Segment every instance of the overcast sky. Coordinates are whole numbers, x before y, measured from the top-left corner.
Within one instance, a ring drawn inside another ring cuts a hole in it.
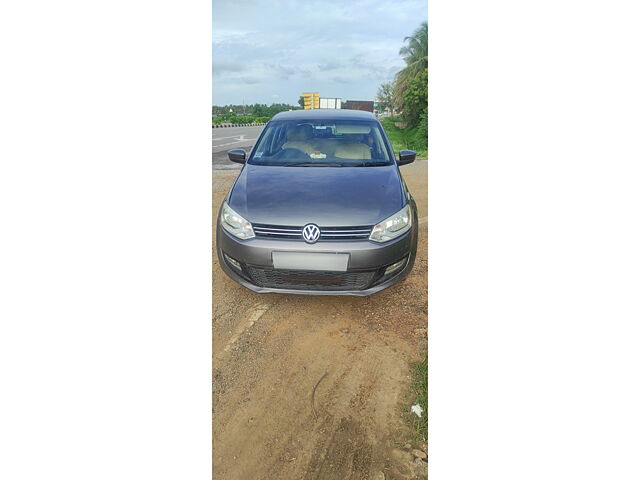
[[[321,97],[336,97],[345,100],[373,100],[380,84],[391,80],[396,72],[403,68],[404,62],[398,54],[405,37],[412,34],[422,21],[427,20],[427,0],[213,0],[213,105],[252,103],[285,103],[296,105],[302,92],[319,92]]]

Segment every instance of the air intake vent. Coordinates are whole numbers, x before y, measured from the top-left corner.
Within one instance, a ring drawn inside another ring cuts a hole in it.
[[[302,290],[361,290],[366,288],[371,282],[376,272],[372,271],[350,272],[326,272],[291,270],[278,270],[267,268],[248,266],[247,270],[251,278],[256,285],[268,288],[280,288]]]

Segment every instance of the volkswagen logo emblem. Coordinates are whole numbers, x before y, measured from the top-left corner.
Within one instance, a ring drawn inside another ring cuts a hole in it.
[[[320,236],[320,230],[318,226],[314,224],[306,224],[302,230],[302,234],[304,241],[311,244],[316,242]]]

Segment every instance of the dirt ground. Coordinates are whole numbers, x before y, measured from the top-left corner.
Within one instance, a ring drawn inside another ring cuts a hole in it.
[[[409,387],[409,363],[420,359],[426,349],[427,305],[427,160],[420,160],[401,168],[402,174],[416,200],[421,221],[418,253],[413,271],[405,281],[369,297],[317,297],[255,293],[231,281],[219,267],[214,244],[213,267],[213,471],[215,480],[330,479],[382,479],[393,480],[426,478],[426,473],[414,463],[411,449],[425,447],[417,444],[408,447],[413,435],[408,423],[412,398]],[[239,170],[215,170],[214,175],[214,221],[221,203]]]

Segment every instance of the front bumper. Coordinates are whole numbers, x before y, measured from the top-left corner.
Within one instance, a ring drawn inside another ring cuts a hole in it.
[[[218,222],[217,233],[217,253],[221,267],[229,277],[244,286],[258,293],[282,293],[312,295],[349,295],[366,296],[384,289],[404,279],[410,272],[413,266],[417,247],[418,225],[415,221],[411,230],[404,235],[390,242],[381,244],[367,240],[349,241],[323,241],[313,244],[307,244],[303,241],[255,237],[248,240],[239,240],[227,233]],[[273,269],[272,255],[273,251],[300,252],[321,252],[346,253],[350,254],[347,272],[278,271]],[[401,268],[386,275],[383,270],[404,258],[404,263]],[[240,263],[240,269],[227,260],[225,255]]]

